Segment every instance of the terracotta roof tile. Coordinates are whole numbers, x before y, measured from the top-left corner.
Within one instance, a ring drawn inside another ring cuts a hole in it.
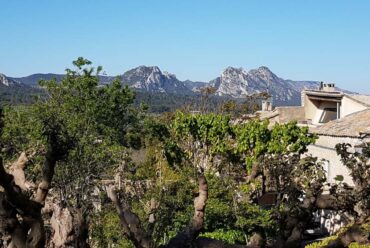
[[[312,132],[321,135],[333,136],[344,137],[359,137],[365,134],[370,134],[370,108],[362,111],[354,113],[338,120],[331,121],[321,126],[309,129]]]

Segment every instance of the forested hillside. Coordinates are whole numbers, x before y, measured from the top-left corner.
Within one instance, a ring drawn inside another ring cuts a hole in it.
[[[143,104],[147,107],[146,110],[149,113],[159,114],[171,112],[181,109],[189,111],[215,112],[232,113],[237,115],[250,113],[260,108],[260,103],[261,99],[255,96],[254,97],[235,99],[225,96],[219,96],[200,92],[190,95],[156,92],[149,92],[138,90],[135,93],[134,106],[139,107]],[[33,84],[32,80],[32,87],[21,82],[22,86],[15,85],[13,86],[6,86],[0,83],[0,106],[9,105],[14,106],[35,104],[38,98],[42,98],[47,97],[46,90]],[[61,81],[63,77],[50,77],[50,80],[55,79],[59,82]],[[104,87],[108,84],[104,84],[99,87]],[[99,77],[99,82],[101,85],[101,77]]]

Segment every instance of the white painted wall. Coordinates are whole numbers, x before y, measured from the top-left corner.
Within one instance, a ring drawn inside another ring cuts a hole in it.
[[[328,161],[325,166],[327,169],[327,174],[328,182],[333,183],[335,182],[334,178],[338,175],[342,175],[344,178],[344,182],[352,186],[354,185],[348,169],[344,166],[336,152],[335,148],[336,144],[343,143],[348,143],[354,146],[359,144],[362,142],[370,142],[367,140],[363,140],[359,138],[339,137],[326,136],[320,135],[318,139],[314,145],[309,145],[307,154],[311,154],[313,157],[317,157],[319,160],[323,159]]]

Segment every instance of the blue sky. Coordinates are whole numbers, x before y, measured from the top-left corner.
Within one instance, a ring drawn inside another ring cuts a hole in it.
[[[280,77],[298,80],[321,80],[334,83],[343,88],[370,94],[370,1],[312,0],[266,0],[262,1],[232,0],[114,0],[78,0],[0,0],[0,29],[1,33],[0,46],[0,72],[10,76],[23,76],[38,72],[49,72],[62,73],[76,57],[83,56],[104,67],[108,74],[116,75],[139,65],[158,65],[161,69],[175,74],[182,80],[188,79],[208,81],[216,77],[227,66],[243,67],[249,69],[265,65]]]

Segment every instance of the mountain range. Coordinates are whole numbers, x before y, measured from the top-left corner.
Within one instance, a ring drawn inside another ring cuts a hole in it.
[[[302,89],[311,89],[319,87],[319,81],[296,81],[283,79],[274,74],[270,69],[264,66],[254,69],[248,71],[242,68],[229,67],[222,71],[220,76],[208,82],[193,81],[189,80],[183,81],[179,80],[174,74],[162,71],[156,66],[140,66],[127,71],[119,76],[122,83],[140,92],[163,93],[182,95],[198,95],[200,88],[209,86],[215,88],[215,95],[236,98],[243,98],[256,93],[267,92],[272,95],[276,105],[292,105],[300,103],[300,97]],[[39,73],[24,77],[8,77],[0,73],[0,91],[16,87],[26,89],[38,87],[38,81],[42,79],[47,80],[54,78],[59,81],[63,78],[63,74],[51,74],[53,73],[43,74]],[[110,76],[100,76],[100,80],[101,84],[108,84],[113,81],[116,77]]]

